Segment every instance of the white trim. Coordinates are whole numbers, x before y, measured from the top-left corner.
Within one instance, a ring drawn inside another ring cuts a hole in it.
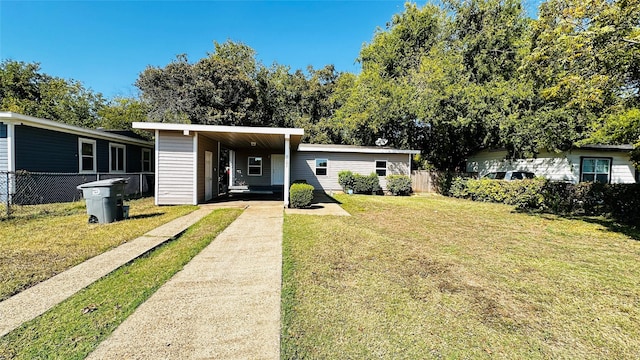
[[[93,139],[78,138],[78,172],[84,174],[90,174],[97,173],[97,141]],[[83,170],[83,163],[82,144],[87,143],[93,145],[93,171]]]
[[[388,172],[388,160],[384,159],[378,159],[374,160],[374,170],[379,177],[386,177]],[[376,165],[378,164],[376,163],[380,161],[384,161],[385,163],[385,168],[384,166],[385,174],[386,175],[378,175],[377,173],[378,169],[383,169],[379,167]]]
[[[317,176],[328,176],[329,174],[328,166],[329,162],[329,159],[327,158],[314,158],[314,175]],[[326,174],[322,175],[317,174],[317,169],[319,168],[317,164],[318,162],[318,160],[325,160],[326,164],[326,166],[324,167],[320,167],[320,169],[324,168],[325,169],[325,173]]]
[[[291,158],[290,143],[290,135],[285,133],[285,142],[284,146],[285,150],[284,169],[284,207],[288,209],[289,203],[289,198],[290,176],[290,162]]]
[[[13,123],[9,122],[10,123],[6,123],[7,129],[7,172],[15,172],[16,168],[15,160],[15,127]]]
[[[154,202],[157,207],[159,204],[159,148],[159,130],[155,130],[154,143],[155,141],[154,148],[155,157],[154,160],[155,164],[154,187]]]
[[[188,134],[189,131],[198,132],[198,131],[207,132],[237,133],[254,134],[285,135],[304,135],[304,129],[300,128],[288,128],[266,127],[227,126],[217,125],[182,124],[168,123],[138,122],[133,122],[132,127],[137,129],[158,130],[166,130],[181,131]]]
[[[109,173],[126,173],[127,168],[126,167],[126,145],[118,143],[111,143],[110,141],[109,146]],[[123,151],[123,159],[122,170],[114,170],[112,167],[112,148],[122,149]]]
[[[151,142],[149,141],[137,139],[126,136],[97,130],[87,129],[50,120],[9,112],[0,112],[0,119],[4,119],[1,121],[14,122],[23,125],[73,134],[83,136],[93,137],[99,139],[109,140],[144,146],[150,146]]]
[[[348,153],[361,153],[384,154],[419,154],[420,150],[405,150],[388,148],[342,145],[314,144],[299,144],[297,152],[325,152]]]
[[[264,157],[265,156],[248,156],[247,159],[247,176],[260,177],[263,175]],[[260,173],[258,174],[251,174],[250,169],[252,167],[257,167],[257,165],[251,165],[250,159],[252,158],[256,159],[259,158],[260,160]]]
[[[153,171],[152,166],[153,163],[152,158],[152,152],[150,148],[141,148],[141,172],[151,172]],[[144,169],[145,159],[144,161],[145,155],[144,157],[145,152],[149,154],[149,159],[148,163],[149,165],[149,169],[147,170]]]
[[[229,149],[229,187],[234,185],[235,179],[235,162],[236,158],[234,150]]]
[[[197,206],[198,202],[198,170],[198,133],[195,133],[193,137],[193,178],[192,189],[193,193],[192,198],[192,204]]]

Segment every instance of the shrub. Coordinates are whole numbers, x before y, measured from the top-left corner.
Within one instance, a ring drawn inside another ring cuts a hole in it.
[[[291,185],[290,190],[290,207],[295,208],[302,208],[310,206],[313,199],[313,192],[314,188],[312,185],[300,183],[296,183]]]
[[[340,185],[345,193],[350,189],[353,190],[354,182],[355,178],[354,174],[350,171],[346,170],[338,172],[338,181]]]
[[[386,177],[387,184],[387,188],[392,194],[396,196],[401,195],[409,195],[411,192],[411,187],[412,183],[410,177],[405,175],[390,175]]]
[[[353,185],[353,192],[360,194],[370,194],[378,192],[381,188],[379,182],[379,178],[375,172],[367,176],[362,175],[358,174],[353,174],[354,178]]]

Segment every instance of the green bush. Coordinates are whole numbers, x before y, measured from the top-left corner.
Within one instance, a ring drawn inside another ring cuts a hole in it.
[[[353,173],[352,172],[347,170],[343,170],[338,173],[338,181],[340,185],[345,193],[349,190],[353,190],[354,182],[355,178]]]
[[[450,195],[454,197],[471,199],[476,201],[497,202],[512,205],[524,210],[534,210],[557,214],[570,215],[605,216],[626,224],[636,226],[640,225],[640,184],[618,184],[584,183],[575,184],[549,181],[542,179],[515,181],[509,182],[505,181],[481,179],[482,180],[456,178],[452,182]]]
[[[410,177],[405,175],[390,175],[386,177],[387,184],[387,188],[392,194],[396,196],[401,195],[410,195],[411,191],[412,182]]]
[[[353,189],[354,193],[363,194],[371,194],[376,193],[381,190],[378,175],[374,172],[367,176],[357,174],[353,174],[354,178],[353,185]]]
[[[291,185],[290,190],[290,194],[289,203],[290,207],[295,208],[304,208],[310,206],[313,199],[313,194],[314,188],[312,185],[300,183],[296,183]]]

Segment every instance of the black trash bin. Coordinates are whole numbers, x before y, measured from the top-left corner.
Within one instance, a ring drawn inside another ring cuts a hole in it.
[[[78,185],[76,188],[83,191],[83,196],[86,201],[87,214],[89,215],[89,223],[109,223],[123,219],[128,216],[128,211],[125,211],[124,201],[125,187],[128,182],[128,178],[116,178],[112,179],[101,180]]]

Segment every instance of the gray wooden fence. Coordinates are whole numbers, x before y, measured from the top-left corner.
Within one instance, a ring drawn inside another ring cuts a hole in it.
[[[443,187],[448,178],[463,177],[472,178],[477,177],[477,173],[455,173],[439,171],[415,170],[411,172],[412,188],[414,192],[439,193]]]

